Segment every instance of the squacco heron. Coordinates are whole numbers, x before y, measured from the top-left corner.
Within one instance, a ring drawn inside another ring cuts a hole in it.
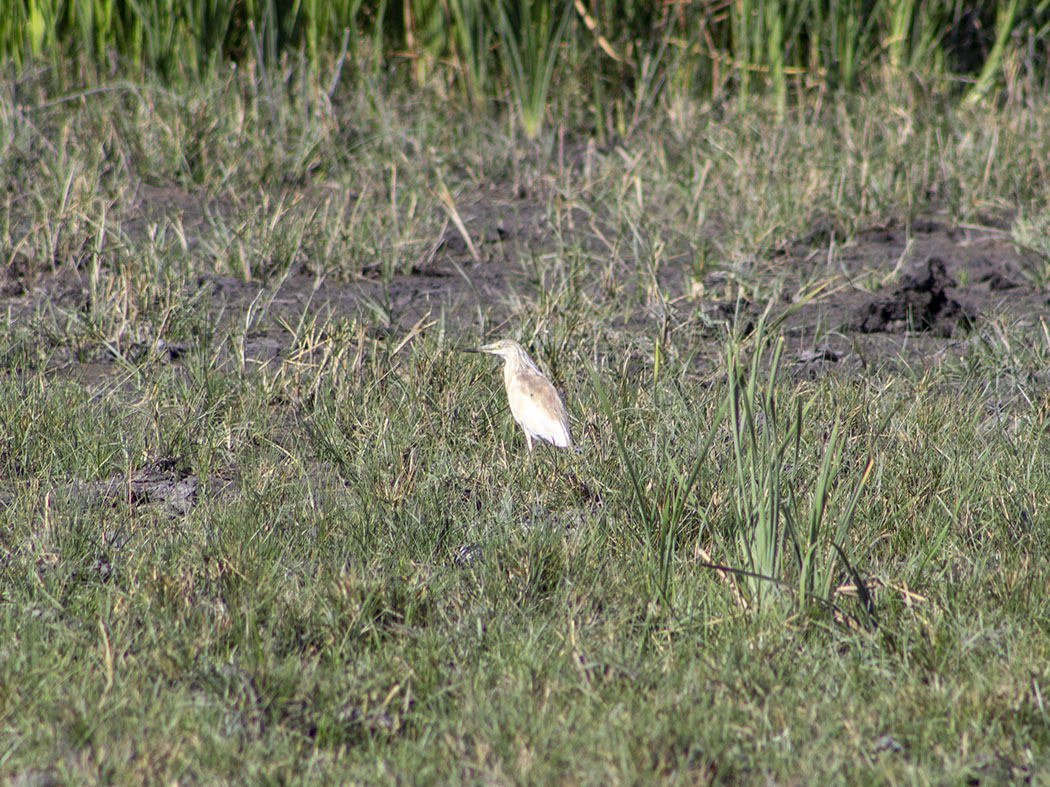
[[[541,372],[522,346],[513,340],[502,339],[469,351],[501,356],[504,361],[504,381],[510,409],[514,418],[524,431],[530,454],[534,439],[543,440],[557,447],[572,448],[572,442],[566,408],[553,385]]]

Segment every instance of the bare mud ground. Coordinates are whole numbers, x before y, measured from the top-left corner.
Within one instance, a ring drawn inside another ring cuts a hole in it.
[[[1008,219],[991,219],[979,226],[960,226],[932,211],[922,220],[868,227],[848,240],[829,223],[763,256],[752,274],[783,280],[780,297],[785,310],[798,300],[802,282],[821,282],[819,294],[796,309],[785,323],[797,364],[810,373],[835,367],[859,371],[872,367],[920,366],[997,323],[1032,325],[1033,332],[1050,312],[1050,294],[1035,273],[1043,263],[1034,252],[1018,248],[1011,238]],[[247,360],[269,363],[288,350],[288,324],[314,313],[333,320],[360,318],[374,334],[397,337],[443,311],[447,332],[494,336],[510,326],[542,286],[531,263],[552,248],[552,233],[540,204],[498,188],[459,205],[473,248],[450,221],[410,269],[383,282],[378,271],[363,270],[349,278],[318,274],[318,261],[302,262],[269,283],[216,274],[199,275],[183,295],[213,312],[222,326],[241,324],[247,311],[265,300],[269,318],[249,332],[244,345]],[[694,282],[689,254],[681,251],[660,268],[658,282],[666,309],[640,309],[621,326],[641,333],[657,329],[657,323],[702,318],[712,324],[759,313],[767,304],[733,301],[716,258],[702,282]],[[71,265],[41,276],[40,267],[15,255],[13,264],[0,272],[0,305],[15,321],[28,321],[47,308],[76,312],[89,304],[89,272]],[[177,219],[185,229],[191,253],[206,231],[202,199],[174,188],[142,187],[136,207],[121,222],[127,238],[141,237],[149,223]],[[93,353],[55,359],[62,373],[88,382],[104,379],[117,361],[102,348]],[[594,304],[616,295],[595,288],[588,296]],[[162,348],[175,363],[186,348],[176,345]],[[595,239],[588,235],[580,245],[600,255]],[[616,261],[628,276],[634,260]]]

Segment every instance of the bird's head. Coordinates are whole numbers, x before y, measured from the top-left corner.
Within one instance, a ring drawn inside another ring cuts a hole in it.
[[[496,355],[506,359],[516,356],[521,356],[525,354],[521,346],[515,341],[508,339],[501,339],[468,351]]]

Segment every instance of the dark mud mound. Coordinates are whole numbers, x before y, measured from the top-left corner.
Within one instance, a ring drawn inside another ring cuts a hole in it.
[[[926,261],[905,272],[901,277],[899,287],[888,297],[880,297],[860,305],[856,310],[849,328],[864,333],[901,333],[905,331],[924,331],[940,337],[950,338],[958,329],[970,329],[976,318],[975,311],[956,300],[946,291],[957,286],[956,281],[948,274],[945,262],[940,257],[929,257]]]

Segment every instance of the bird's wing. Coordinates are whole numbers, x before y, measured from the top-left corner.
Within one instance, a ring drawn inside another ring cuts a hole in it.
[[[513,416],[522,427],[533,436],[551,443],[558,447],[571,447],[572,443],[566,409],[552,384],[541,375],[528,371],[517,375],[508,388],[508,399]]]

